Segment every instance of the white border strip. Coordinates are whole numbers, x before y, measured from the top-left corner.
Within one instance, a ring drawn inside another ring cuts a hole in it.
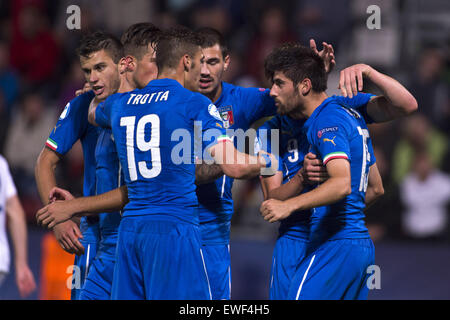
[[[314,255],[311,260],[307,269],[304,275],[301,283],[296,296],[296,300],[300,299],[299,298],[300,293],[302,289],[303,284],[306,278],[310,268],[315,258],[315,255]]]
[[[202,251],[202,249],[200,249],[200,252],[203,264],[204,269],[208,284],[209,296],[210,294],[210,300],[212,300],[212,295],[210,285],[208,274],[205,263]]]

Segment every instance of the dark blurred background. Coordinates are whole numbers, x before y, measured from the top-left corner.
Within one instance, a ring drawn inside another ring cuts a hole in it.
[[[367,224],[376,247],[376,262],[381,268],[381,289],[371,291],[368,299],[450,299],[450,240],[449,219],[450,187],[450,94],[450,0],[285,0],[279,1],[257,0],[60,0],[0,0],[0,151],[8,160],[28,221],[30,264],[38,281],[38,289],[30,299],[49,299],[49,280],[65,284],[68,273],[49,269],[50,261],[73,261],[62,252],[51,253],[46,242],[47,232],[35,225],[34,214],[41,206],[34,179],[35,161],[60,113],[84,81],[75,50],[82,33],[99,28],[119,36],[130,25],[137,22],[150,21],[162,28],[177,24],[193,27],[210,26],[220,30],[227,38],[231,51],[231,67],[225,74],[225,81],[244,86],[267,87],[262,65],[264,58],[273,47],[285,41],[297,40],[308,46],[309,38],[314,38],[320,50],[322,41],[330,42],[335,50],[337,65],[329,77],[329,94],[340,94],[337,89],[340,70],[352,64],[363,62],[397,79],[411,91],[419,103],[419,111],[411,117],[389,123],[369,126],[374,145],[378,165],[384,181],[385,196],[367,211]],[[237,181],[234,188],[236,214],[233,219],[231,248],[233,272],[232,297],[236,299],[267,299],[272,250],[277,236],[277,226],[266,223],[259,215],[259,207],[263,197],[256,179],[251,181]],[[81,148],[78,143],[63,160],[57,171],[59,185],[81,196],[83,165]],[[66,22],[70,15],[66,11],[71,4],[81,8],[81,30],[68,30]],[[381,10],[381,29],[370,30],[365,23],[371,14],[366,11],[370,5],[378,5]],[[12,272],[0,290],[0,299],[19,299]],[[369,83],[365,83],[364,92],[378,93]]]

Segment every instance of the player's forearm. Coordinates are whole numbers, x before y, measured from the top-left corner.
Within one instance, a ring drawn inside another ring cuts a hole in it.
[[[261,169],[265,168],[265,164],[261,157],[252,156],[243,153],[237,152],[237,157],[230,164],[226,163],[220,165],[221,169],[223,170],[224,174],[232,178],[241,179],[249,179],[253,178],[257,176],[261,173]]]
[[[35,178],[38,190],[41,200],[43,204],[48,204],[50,191],[56,186],[55,171],[56,165],[57,163],[54,157],[49,154],[50,151],[44,148],[41,152],[37,160],[35,168]]]
[[[384,98],[387,100],[386,107],[390,109],[386,111],[394,118],[404,116],[412,113],[417,110],[418,106],[417,102],[413,95],[401,84],[396,80],[370,67],[370,71],[367,76],[383,93]],[[370,107],[368,111],[370,115]]]
[[[121,210],[128,202],[128,195],[126,185],[121,187],[99,195],[87,197],[78,198],[71,200],[67,200],[67,205],[70,206],[70,212],[74,215],[80,215],[97,214],[105,212],[109,212]]]
[[[306,210],[317,207],[324,206],[335,203],[341,200],[347,196],[351,193],[351,185],[349,179],[346,177],[331,177],[326,181],[320,185],[316,188],[308,192],[302,194],[291,199],[287,200],[287,204],[291,207],[291,212],[299,210]]]
[[[28,263],[27,254],[27,231],[24,211],[17,196],[14,196],[7,200],[6,210],[8,218],[8,224],[11,237],[13,243],[15,263],[16,266],[22,265],[26,265]]]
[[[368,185],[365,197],[365,203],[367,209],[369,207],[384,194],[384,190],[383,185],[382,178],[377,167],[376,163],[370,167],[368,179]]]
[[[195,180],[195,184],[198,185],[209,183],[213,182],[224,174],[220,166],[216,164],[210,164],[202,163],[196,165]]]
[[[288,182],[279,186],[279,187],[269,190],[268,191],[268,199],[275,199],[283,201],[289,199],[298,195],[301,193],[304,187],[302,177],[297,174]]]

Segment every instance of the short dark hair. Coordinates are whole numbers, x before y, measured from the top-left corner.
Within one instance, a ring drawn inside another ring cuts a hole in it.
[[[151,23],[138,23],[131,25],[122,35],[121,40],[122,46],[123,44],[124,55],[134,55],[137,59],[141,59],[146,52],[149,44],[155,46],[161,31],[158,27]]]
[[[77,49],[77,54],[81,57],[87,58],[93,53],[101,50],[105,50],[109,55],[116,65],[124,55],[123,52],[123,47],[120,41],[114,36],[110,34],[106,33],[102,31],[94,31],[83,36]]]
[[[217,30],[213,28],[209,27],[203,27],[196,30],[196,32],[200,34],[202,37],[204,41],[203,40],[202,48],[208,48],[218,44],[221,50],[223,58],[225,58],[228,54],[229,56],[229,50],[227,44],[223,35]]]
[[[156,51],[156,63],[159,71],[165,68],[176,68],[181,58],[186,54],[193,57],[197,51],[201,48],[204,39],[197,33],[186,27],[180,26],[170,28],[166,31],[162,32],[155,49]]]
[[[311,48],[303,46],[295,42],[290,43],[286,43],[272,50],[272,51],[266,58],[264,64],[265,74],[268,79],[272,81],[275,72],[280,71],[296,85],[306,78],[310,79],[312,84],[312,90],[316,92],[324,92],[327,88],[327,75],[325,69],[325,65],[323,61]]]

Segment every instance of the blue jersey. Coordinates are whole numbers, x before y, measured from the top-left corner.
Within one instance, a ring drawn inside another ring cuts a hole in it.
[[[46,142],[46,146],[59,154],[65,155],[79,139],[82,146],[84,162],[84,171],[83,194],[85,196],[95,195],[95,148],[98,136],[98,128],[88,123],[88,111],[90,102],[94,98],[94,94],[90,91],[79,96],[70,101],[65,107],[49,137]],[[98,219],[94,217],[82,217],[80,227],[85,241],[97,241],[97,235],[89,230],[89,224],[95,223]]]
[[[95,151],[96,167],[96,194],[101,194],[110,191],[123,185],[124,180],[112,134],[111,129],[101,129],[99,135]],[[99,244],[98,253],[102,257],[105,253],[109,258],[114,257],[117,240],[118,229],[121,218],[121,212],[109,212],[99,214],[99,223],[101,240]]]
[[[340,158],[349,160],[351,169],[351,194],[336,203],[315,211],[311,220],[311,237],[312,241],[330,239],[355,238],[368,238],[368,232],[364,222],[365,194],[367,188],[369,169],[375,161],[371,140],[366,123],[361,113],[348,106],[342,98],[333,96],[328,98],[319,106],[315,110],[309,119],[305,122],[304,127],[313,153],[317,154],[325,165],[332,159]],[[368,102],[371,95],[363,95]]]
[[[166,219],[177,219],[194,224],[198,224],[198,214],[196,210],[198,203],[195,192],[194,135],[194,122],[200,123],[203,132],[212,133],[212,144],[219,140],[225,134],[220,117],[215,107],[208,98],[198,93],[190,92],[173,79],[158,79],[152,81],[143,89],[125,93],[116,94],[108,98],[105,103],[96,109],[96,122],[103,127],[111,127],[128,190],[129,203],[125,206],[123,216],[139,216],[146,215]]]
[[[197,186],[197,193],[199,204],[199,214],[201,225],[202,242],[214,244],[229,244],[230,224],[234,206],[232,196],[232,187],[234,179],[225,175],[212,183],[204,184]],[[222,119],[224,128],[238,130],[236,129],[248,130],[254,122],[264,117],[276,114],[276,107],[272,98],[270,97],[268,89],[258,88],[245,88],[222,82],[222,92],[220,97],[215,103]],[[238,151],[243,151],[242,146],[235,140]]]
[[[268,152],[278,155],[278,171],[283,172],[283,184],[289,182],[303,166],[303,161],[305,156],[309,150],[309,144],[304,134],[303,127],[305,120],[295,120],[287,116],[277,115],[263,124],[258,130],[258,143],[260,148]],[[305,240],[309,239],[309,227],[311,210],[297,211],[285,219],[280,222],[280,235],[285,235]],[[309,188],[305,188],[303,192],[309,191]],[[273,136],[278,133],[278,139]]]

